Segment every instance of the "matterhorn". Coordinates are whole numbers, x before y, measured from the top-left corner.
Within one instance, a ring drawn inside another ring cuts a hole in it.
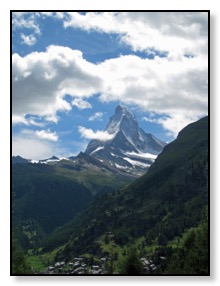
[[[135,115],[126,107],[119,105],[115,109],[115,114],[111,117],[106,129],[106,132],[111,135],[109,140],[105,141],[96,140],[92,140],[88,145],[85,153],[97,159],[110,167],[129,174],[134,177],[139,177],[145,173],[161,151],[162,151],[166,143],[160,140],[151,134],[146,133],[143,129],[139,128]]]

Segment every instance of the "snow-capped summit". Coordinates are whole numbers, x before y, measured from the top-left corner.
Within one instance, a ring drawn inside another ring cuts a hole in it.
[[[88,145],[85,153],[92,156],[109,165],[112,167],[136,176],[142,175],[154,161],[157,156],[162,150],[166,143],[158,139],[151,134],[145,133],[143,129],[139,128],[135,115],[126,107],[119,105],[115,109],[115,114],[111,117],[106,129],[109,134],[114,134],[113,139],[106,141],[92,140]]]
[[[47,159],[41,160],[40,159],[39,163],[45,163],[46,164],[50,162],[59,162],[60,160],[58,157],[54,156],[51,157]]]
[[[113,134],[118,133],[118,132],[123,130],[126,133],[130,133],[132,129],[133,130],[137,130],[138,128],[138,124],[135,117],[133,113],[125,107],[120,105],[116,107],[115,114],[111,117],[108,125],[106,130],[109,134]]]

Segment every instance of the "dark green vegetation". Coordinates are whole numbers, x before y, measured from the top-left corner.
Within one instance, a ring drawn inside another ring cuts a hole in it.
[[[106,193],[114,191],[132,180],[132,179],[121,174],[116,174],[107,167],[102,165],[98,160],[91,158],[88,155],[80,154],[74,161],[68,160],[63,160],[57,163],[45,164],[19,163],[13,164],[12,173],[12,190],[14,194],[13,202],[14,206],[13,225],[16,235],[21,243],[22,247],[26,250],[32,247],[37,246],[42,239],[57,227],[61,226],[71,220],[76,214],[85,209],[92,200],[94,196],[98,196],[102,193]]]
[[[142,274],[144,270],[137,251],[134,247],[131,247],[128,251],[128,253],[126,257],[120,262],[119,267],[119,272],[120,274],[131,275],[137,275]]]
[[[12,237],[12,273],[18,275],[16,274],[32,273],[30,268],[25,258],[25,255],[16,238],[13,232]]]
[[[53,166],[40,166],[37,164],[22,164],[14,166],[13,171],[13,190],[15,194],[15,206],[16,220],[23,221],[32,220],[37,222],[42,228],[44,232],[49,233],[56,227],[63,224],[84,208],[91,199],[92,196],[88,189],[70,179],[57,174],[55,175],[52,170]],[[25,177],[20,175],[25,173]]]
[[[197,122],[188,126],[181,131],[177,139],[173,142],[165,147],[163,152],[159,156],[146,175],[145,175],[120,191],[110,194],[106,194],[100,197],[72,222],[56,231],[50,235],[44,243],[45,250],[49,251],[52,244],[55,247],[65,242],[66,246],[63,251],[58,254],[57,259],[71,258],[71,256],[80,255],[87,253],[94,255],[101,256],[112,249],[105,246],[109,244],[115,244],[121,248],[130,243],[138,243],[139,250],[142,255],[153,249],[164,253],[169,256],[173,253],[173,248],[177,247],[179,242],[183,240],[183,237],[189,229],[198,227],[201,222],[204,211],[208,203],[208,118],[203,118]],[[192,268],[192,273],[204,273],[204,269],[200,271]],[[110,240],[107,234],[110,232],[114,234]],[[208,271],[208,266],[206,263],[206,274]],[[67,243],[67,237],[72,237]]]
[[[197,228],[191,229],[185,237],[182,244],[173,254],[170,258],[167,267],[166,272],[172,274],[178,273],[181,274],[195,274],[207,275],[207,267],[209,263],[209,258],[208,260],[209,255],[208,251],[209,243],[208,239],[209,235],[208,226],[208,222],[206,218]]]
[[[55,261],[70,261],[74,257],[82,256],[97,259],[101,257],[109,257],[108,267],[108,273],[137,274],[180,274],[209,275],[207,206],[209,201],[208,196],[208,117],[189,125],[180,132],[177,139],[166,146],[149,170],[147,174],[120,190],[112,192],[107,192],[99,196],[83,211],[77,214],[73,220],[57,228],[38,243],[38,247],[42,247],[41,252],[42,257],[49,253],[54,253]],[[151,260],[156,266],[147,270],[138,262],[141,257]],[[136,248],[128,248],[129,244]]]

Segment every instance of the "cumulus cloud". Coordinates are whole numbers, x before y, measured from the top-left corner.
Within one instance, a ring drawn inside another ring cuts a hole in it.
[[[177,113],[182,115],[182,128],[193,115],[188,115],[192,113],[196,119],[206,114],[208,105],[207,96],[208,91],[207,70],[208,63],[206,58],[196,57],[191,58],[182,56],[177,59],[166,57],[163,58],[157,57],[153,60],[147,58],[143,59],[134,55],[121,56],[117,58],[107,60],[101,63],[95,65],[83,59],[81,52],[62,47],[52,46],[45,52],[30,54],[23,58],[16,54],[13,55],[12,108],[14,118],[21,118],[28,114],[32,114],[42,116],[46,119],[51,119],[55,122],[59,121],[56,115],[57,111],[69,111],[72,107],[65,99],[65,95],[68,94],[74,97],[72,105],[82,109],[91,107],[90,105],[84,98],[99,93],[101,101],[105,102],[116,101],[120,100],[126,104],[132,104],[140,107],[144,111],[170,115],[171,121],[176,119],[173,114]],[[176,124],[164,124],[171,132],[175,133],[179,131],[175,129]],[[184,116],[186,120],[184,124]]]
[[[84,100],[81,98],[76,98],[72,101],[72,105],[77,107],[77,108],[81,110],[89,108],[92,108],[92,106],[88,101]]]
[[[127,104],[135,105],[141,108],[143,111],[156,113],[160,115],[166,114],[170,118],[169,122],[174,124],[167,124],[168,121],[158,122],[173,134],[175,134],[187,124],[189,123],[189,119],[193,120],[198,118],[207,114],[208,104],[207,60],[203,59],[181,57],[180,59],[174,61],[167,58],[161,58],[157,57],[153,60],[147,59],[142,59],[136,56],[121,56],[120,58],[108,60],[100,64],[99,68],[102,69],[102,74],[105,79],[104,85],[105,87],[102,92],[100,98],[104,102],[119,100]],[[179,124],[175,124],[175,120],[180,120]]]
[[[157,119],[145,116],[141,119],[144,121],[152,123],[158,123],[157,120]]]
[[[58,141],[58,137],[56,133],[57,132],[52,132],[49,130],[38,130],[35,132],[38,137],[45,140],[56,141]]]
[[[29,46],[31,46],[35,44],[36,42],[36,37],[33,35],[27,35],[27,36],[22,33],[21,36],[20,34],[22,41],[23,39],[23,43]]]
[[[12,28],[13,30],[20,29],[24,28],[32,31],[36,34],[41,34],[39,22],[38,24],[37,19],[38,18],[40,14],[39,13],[23,12],[13,12],[12,15]]]
[[[208,20],[207,13],[203,12],[183,12],[178,12],[97,12],[89,12],[84,15],[76,12],[69,12],[64,21],[64,27],[77,27],[87,31],[94,30],[100,32],[119,34],[123,42],[131,46],[134,50],[149,51],[149,49],[155,49],[161,51],[165,51],[177,53],[195,53],[207,51],[207,24]]]
[[[24,118],[26,117],[16,115],[12,115],[12,125],[21,124],[27,125],[31,125],[41,127],[45,126],[44,125],[44,123],[42,122],[37,121],[34,117]]]
[[[56,116],[57,111],[67,111],[71,110],[71,106],[63,97],[67,94],[74,97],[81,97],[90,95],[99,90],[100,84],[100,78],[98,77],[96,69],[94,65],[84,60],[81,52],[65,47],[55,46],[51,46],[47,48],[46,52],[35,52],[22,57],[17,54],[13,54],[12,59],[12,109],[13,115],[20,116],[24,116],[27,114],[32,114],[51,118]],[[77,105],[80,106],[83,102],[80,98]],[[77,104],[77,100],[73,103]]]
[[[61,20],[65,17],[65,13],[61,12],[13,12],[12,15],[12,32],[23,29],[28,30],[32,33],[30,35],[26,35],[23,33],[20,34],[21,39],[22,39],[24,44],[26,44],[30,46],[34,45],[37,41],[37,39],[41,36],[41,32],[40,21],[48,17],[52,17]]]
[[[51,132],[50,129],[44,130],[36,130],[36,131],[29,129],[22,129],[20,132],[21,135],[25,136],[25,137],[38,139],[52,141],[58,141],[58,136],[56,132]]]
[[[13,29],[24,28],[32,30],[36,35],[41,34],[39,20],[48,17],[52,17],[58,19],[66,28],[70,27],[84,29],[82,30],[117,34],[123,43],[127,44],[135,51],[139,50],[151,53],[155,50],[163,52],[166,51],[171,55],[188,54],[192,55],[207,54],[208,13],[204,12],[183,12],[181,11],[177,12],[90,12],[83,14],[76,12],[37,12],[33,13],[29,12],[13,12],[12,25]]]
[[[101,130],[93,131],[92,129],[88,129],[82,126],[80,126],[79,125],[78,130],[83,138],[89,139],[93,139],[102,141],[106,141],[110,140],[114,138],[115,134],[110,134],[106,131],[99,131]]]
[[[205,47],[207,40],[207,34],[208,16],[207,12],[184,12],[181,11],[177,12],[89,12],[84,14],[76,12],[33,12],[12,12],[12,25],[13,29],[23,28],[32,29],[36,33],[40,33],[40,28],[39,19],[43,19],[47,17],[52,17],[63,21],[64,27],[69,27],[78,28],[89,31],[92,30],[99,32],[111,33],[115,33],[119,35],[122,41],[130,45],[133,49],[146,50],[150,48],[154,48],[161,50],[185,49],[189,51],[190,48],[194,48],[199,46],[203,46],[207,52],[207,47]],[[161,44],[162,40],[165,40],[162,46]]]
[[[102,112],[96,112],[95,114],[89,117],[89,121],[102,120],[103,114]]]
[[[12,109],[15,122],[21,122],[26,114],[42,116],[46,119],[53,119],[54,123],[58,121],[57,111],[68,111],[74,106],[80,109],[90,108],[90,104],[85,99],[99,93],[101,102],[119,101],[123,103],[135,105],[147,112],[154,112],[159,115],[167,115],[157,122],[174,135],[187,124],[207,114],[208,108],[208,62],[207,51],[208,47],[207,28],[207,13],[193,12],[122,12],[116,13],[110,12],[88,13],[84,14],[74,13],[64,13],[56,16],[61,18],[65,27],[71,27],[108,33],[117,33],[122,42],[127,44],[134,50],[155,53],[154,59],[143,58],[133,55],[121,56],[117,58],[108,59],[101,63],[93,64],[85,60],[81,52],[64,47],[51,46],[44,52],[32,53],[24,57],[14,54],[12,60]],[[73,97],[72,105],[65,100],[66,93]],[[158,52],[166,52],[167,57],[160,57]],[[52,16],[46,14],[42,17]]]
[[[187,112],[186,114],[182,113],[174,112],[169,115],[170,116],[165,116],[160,118],[156,121],[157,123],[162,125],[165,130],[168,130],[167,135],[171,136],[175,138],[178,134],[180,130],[181,130],[187,125],[197,120],[198,118],[197,114],[196,114],[192,112]]]
[[[176,111],[173,110],[173,112],[168,114],[162,114],[158,117],[145,116],[141,119],[147,122],[159,124],[166,130],[167,130],[167,136],[169,136],[175,138],[178,134],[180,130],[181,130],[187,125],[197,120],[199,115],[195,113],[189,110],[189,111],[185,113],[186,114]],[[204,116],[207,115],[204,112]]]
[[[18,124],[22,124],[29,125],[28,121],[24,118],[26,117],[16,115],[12,115],[12,124],[14,125]]]

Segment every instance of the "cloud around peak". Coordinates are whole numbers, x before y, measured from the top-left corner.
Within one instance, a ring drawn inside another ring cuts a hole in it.
[[[114,138],[115,134],[110,134],[106,131],[99,131],[101,130],[93,131],[92,129],[88,129],[82,126],[78,126],[78,130],[80,133],[82,138],[84,138],[92,140],[97,140],[105,142],[105,141],[112,140]]]

